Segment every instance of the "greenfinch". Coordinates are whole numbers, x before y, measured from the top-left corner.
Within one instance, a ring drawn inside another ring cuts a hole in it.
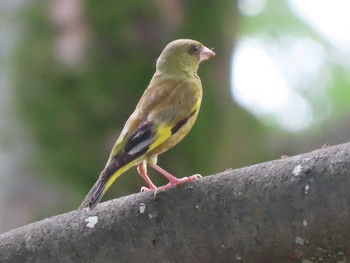
[[[118,177],[133,166],[137,166],[138,173],[146,182],[149,188],[143,187],[140,191],[159,190],[165,190],[175,185],[194,180],[201,176],[197,175],[178,179],[157,165],[157,156],[171,148],[184,138],[194,124],[200,108],[202,97],[202,88],[201,81],[197,73],[199,63],[214,56],[214,52],[197,41],[189,39],[179,39],[169,43],[163,50],[156,63],[156,71],[132,114],[127,121],[110,154],[107,164],[100,174],[99,178],[85,198],[79,208],[81,209],[87,206],[91,209],[95,207],[112,184]],[[153,183],[147,175],[147,165],[153,168],[169,180],[168,184],[158,188]]]

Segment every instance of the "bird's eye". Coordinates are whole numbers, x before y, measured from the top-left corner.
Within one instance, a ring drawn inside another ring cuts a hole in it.
[[[200,49],[198,45],[192,45],[191,47],[191,51],[195,53],[197,53],[199,50]]]

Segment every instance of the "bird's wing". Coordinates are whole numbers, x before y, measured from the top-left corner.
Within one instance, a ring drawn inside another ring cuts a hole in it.
[[[201,89],[198,82],[184,79],[176,80],[169,78],[157,78],[153,79],[141,98],[135,110],[126,123],[117,141],[112,150],[107,166],[121,153],[125,153],[136,158],[153,149],[168,139],[172,135],[177,132],[182,125],[186,123],[189,118],[193,115],[194,108],[201,96]]]

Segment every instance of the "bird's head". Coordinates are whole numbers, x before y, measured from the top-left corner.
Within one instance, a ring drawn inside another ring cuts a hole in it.
[[[157,72],[178,73],[195,74],[197,71],[200,62],[211,58],[216,53],[199,42],[194,40],[188,39],[179,39],[169,43],[164,49],[161,54],[157,61]]]

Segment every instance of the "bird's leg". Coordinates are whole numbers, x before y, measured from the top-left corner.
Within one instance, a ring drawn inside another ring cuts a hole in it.
[[[145,180],[149,187],[150,188],[144,187],[141,188],[141,192],[144,192],[156,189],[158,188],[156,187],[148,176],[147,173],[147,165],[145,161],[142,161],[137,167],[138,172],[141,177]]]
[[[148,164],[154,169],[164,176],[169,180],[169,182],[168,184],[158,188],[156,189],[161,190],[165,190],[173,186],[187,182],[192,181],[201,177],[199,174],[188,177],[178,178],[175,177],[168,172],[164,170],[164,169],[153,163]]]

